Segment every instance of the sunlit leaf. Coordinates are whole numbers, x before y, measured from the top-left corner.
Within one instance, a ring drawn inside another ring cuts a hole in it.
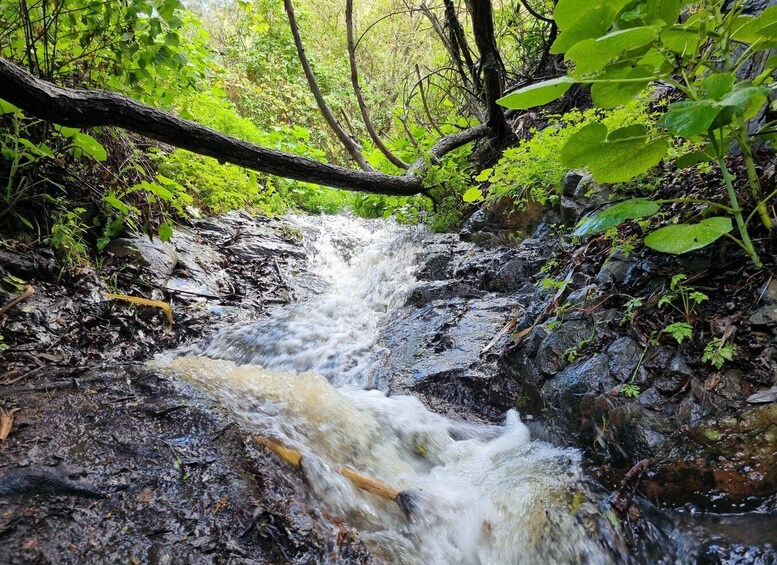
[[[637,219],[653,215],[659,211],[660,207],[655,201],[644,199],[631,199],[611,206],[604,210],[586,218],[580,223],[574,232],[574,236],[582,236],[599,233],[603,232],[630,219]]]
[[[681,254],[705,247],[718,239],[733,230],[731,219],[726,217],[712,217],[695,224],[680,224],[663,227],[649,234],[645,239],[645,245],[657,251],[672,254]]]

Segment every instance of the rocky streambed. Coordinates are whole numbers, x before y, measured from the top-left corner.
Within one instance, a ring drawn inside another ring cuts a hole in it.
[[[257,219],[242,213],[181,227],[168,245],[141,238],[114,241],[100,277],[89,271],[62,281],[54,259],[34,247],[17,244],[0,252],[0,269],[32,285],[36,293],[9,311],[2,321],[5,373],[0,384],[6,418],[13,419],[8,437],[1,445],[0,558],[6,562],[324,562],[370,562],[376,559],[348,518],[313,503],[305,477],[254,443],[216,396],[142,364],[155,352],[195,344],[199,353],[219,330],[253,322],[324,292],[329,285],[315,243],[325,237],[345,264],[358,253],[361,242],[337,231],[339,219]],[[696,264],[694,285],[705,288],[721,314],[714,323],[735,326],[742,353],[731,367],[716,371],[702,364],[692,351],[663,341],[646,348],[645,332],[651,321],[622,323],[624,296],[662,287],[678,266],[612,252],[602,241],[564,248],[545,235],[550,221],[538,226],[536,235],[516,244],[502,238],[494,221],[477,215],[460,235],[414,234],[413,283],[354,337],[344,325],[327,332],[347,348],[350,374],[362,375],[368,388],[416,396],[436,412],[472,424],[501,423],[509,409],[517,409],[535,437],[582,451],[588,476],[599,480],[602,499],[612,491],[609,519],[622,550],[639,561],[773,562],[776,543],[777,405],[769,391],[774,384],[776,283],[766,276],[735,272],[720,282],[721,270]],[[106,292],[171,301],[175,320],[171,331],[159,309],[104,298]],[[323,373],[344,360],[319,353],[291,360]],[[635,398],[623,394],[624,383],[639,387]],[[275,315],[285,333],[296,324]],[[546,277],[565,282],[554,287],[538,284]],[[259,344],[265,343],[279,343],[272,331]],[[712,292],[721,284],[730,284],[723,293]],[[358,346],[368,329],[369,345]]]

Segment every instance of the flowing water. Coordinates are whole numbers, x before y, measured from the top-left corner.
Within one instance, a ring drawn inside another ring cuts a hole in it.
[[[417,229],[334,216],[333,218],[293,218],[305,235],[321,291],[301,302],[278,309],[264,320],[223,330],[183,356],[158,359],[156,365],[183,378],[219,399],[249,433],[268,438],[302,454],[301,469],[309,486],[311,504],[345,518],[370,548],[377,562],[419,564],[478,563],[605,563],[621,561],[622,540],[610,530],[599,495],[590,489],[582,471],[578,452],[533,440],[516,411],[509,411],[502,426],[455,421],[429,411],[412,396],[387,396],[379,390],[370,390],[369,361],[379,347],[380,320],[399,307],[415,284],[422,235]],[[401,493],[395,501],[359,489],[341,471],[344,466]]]

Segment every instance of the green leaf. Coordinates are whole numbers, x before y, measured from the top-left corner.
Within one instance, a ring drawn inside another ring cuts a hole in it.
[[[572,135],[561,149],[561,159],[562,165],[571,168],[578,168],[587,166],[590,159],[591,148],[599,145],[605,141],[609,129],[605,125],[598,122],[594,122],[586,125]]]
[[[586,218],[579,224],[574,233],[575,236],[582,236],[604,232],[609,229],[620,224],[629,219],[637,219],[653,215],[660,209],[660,205],[651,200],[643,199],[631,199],[614,205],[598,213]]]
[[[20,109],[14,105],[0,98],[0,115],[13,114],[20,113]]]
[[[676,23],[681,13],[682,9],[687,2],[684,0],[648,0],[645,4],[645,11],[646,13],[645,20],[649,22],[656,20],[661,20],[667,25],[672,25]]]
[[[661,44],[667,49],[677,54],[685,56],[695,54],[698,48],[699,36],[698,30],[688,29],[680,26],[677,26],[664,30],[660,35]]]
[[[172,226],[170,222],[165,222],[159,226],[158,231],[159,238],[163,242],[169,241],[173,234],[173,230]]]
[[[83,153],[98,161],[105,161],[107,158],[107,154],[102,144],[90,135],[78,132],[73,137],[73,146],[83,151]]]
[[[579,76],[589,74],[601,70],[609,63],[626,52],[643,47],[657,38],[659,29],[655,26],[643,26],[635,28],[615,31],[596,39],[587,39],[576,44],[566,52],[566,58],[575,63],[575,74]]]
[[[678,158],[675,164],[678,169],[682,169],[690,167],[700,163],[713,161],[713,157],[702,151],[692,151]]]
[[[594,39],[605,35],[608,29],[612,24],[616,15],[612,7],[605,5],[590,5],[581,13],[579,1],[575,0],[560,0],[554,12],[554,18],[561,31],[560,35],[551,46],[550,53],[555,54],[564,53],[577,43],[587,39]]]
[[[103,196],[102,200],[111,207],[123,214],[129,214],[130,210],[128,206],[114,195],[109,194],[104,196]]]
[[[472,187],[465,192],[462,197],[464,202],[469,203],[479,202],[479,201],[483,200],[483,195],[481,190],[476,187]]]
[[[522,88],[499,99],[496,103],[511,109],[525,109],[543,105],[553,101],[563,96],[576,81],[570,77],[565,76],[545,81]]]
[[[607,141],[615,141],[634,138],[645,138],[647,135],[647,130],[645,126],[641,124],[636,124],[619,128],[618,128],[610,132],[607,136]]]
[[[761,12],[757,17],[745,16],[740,16],[734,21],[733,36],[736,40],[748,43],[753,43],[759,40],[773,39],[777,30],[777,6],[770,6]]]
[[[732,91],[733,86],[735,82],[735,76],[731,73],[717,73],[709,76],[704,79],[703,84],[707,97],[715,100],[719,100]]]
[[[475,178],[476,181],[480,182],[484,182],[488,181],[491,176],[493,172],[493,168],[489,168],[482,170]]]
[[[736,87],[723,97],[719,102],[720,105],[732,108],[735,114],[744,115],[746,119],[755,115],[762,105],[765,103],[767,95],[770,93],[770,89],[766,87],[753,86],[751,83],[745,82],[736,85]]]
[[[561,162],[565,167],[574,168],[586,167],[590,170],[595,180],[602,183],[626,182],[658,165],[668,150],[668,143],[662,139],[651,141],[639,138],[607,140],[607,127],[599,123],[593,123],[585,126],[569,138],[561,150]]]
[[[659,252],[679,255],[687,252],[705,247],[731,231],[733,227],[730,217],[712,217],[695,224],[682,224],[667,226],[654,231],[645,238],[645,245]]]
[[[597,77],[597,80],[604,80],[608,82],[594,82],[591,91],[593,101],[596,106],[605,109],[611,109],[627,103],[644,90],[654,77],[653,70],[646,66],[633,67],[629,62],[620,65],[609,67],[602,76]],[[619,79],[627,79],[623,82],[613,82]],[[644,82],[633,79],[644,78]]]
[[[712,101],[706,100],[699,100],[697,101],[687,101],[670,104],[669,109],[660,121],[660,124],[667,128],[670,132],[678,136],[687,138],[703,134],[708,131],[720,110]]]

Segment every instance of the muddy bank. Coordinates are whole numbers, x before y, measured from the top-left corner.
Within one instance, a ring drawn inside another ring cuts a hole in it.
[[[320,282],[308,269],[307,253],[300,230],[285,220],[268,220],[237,213],[178,229],[169,244],[138,238],[113,241],[99,275],[89,270],[70,277],[46,249],[14,241],[0,251],[0,278],[18,285],[0,296],[3,305],[29,285],[35,294],[10,309],[0,322],[4,343],[0,392],[5,419],[12,419],[9,436],[0,445],[0,560],[5,563],[81,563],[85,562],[196,563],[365,562],[367,553],[347,526],[334,517],[318,515],[305,504],[303,480],[276,458],[257,448],[216,402],[177,381],[148,372],[140,363],[156,352],[194,341],[224,325],[259,318],[267,311],[315,292]],[[174,323],[171,329],[161,309],[104,298],[106,292],[161,300],[172,304]]]

